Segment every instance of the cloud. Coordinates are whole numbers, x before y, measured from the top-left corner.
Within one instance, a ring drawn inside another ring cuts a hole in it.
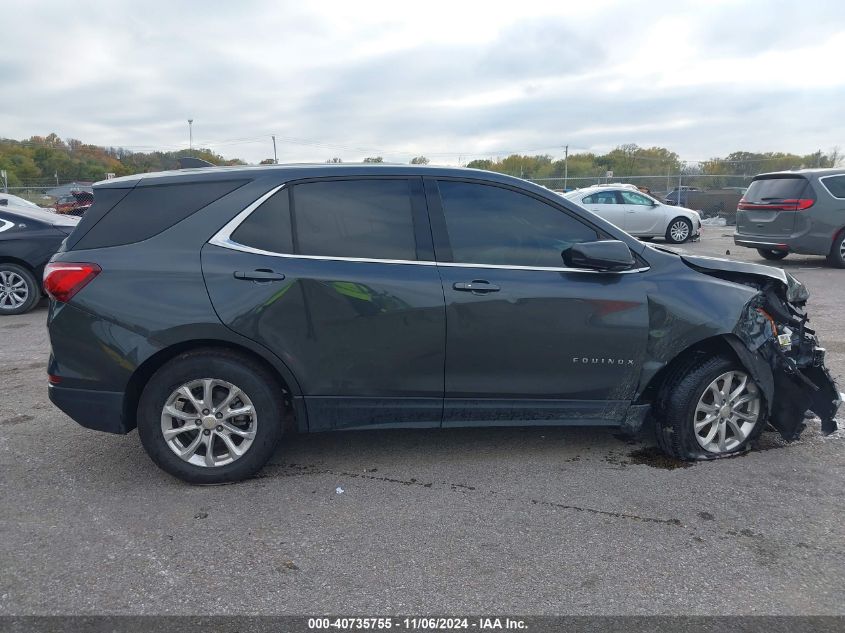
[[[31,2],[16,6],[17,23],[35,25],[26,29],[5,28],[0,84],[4,86],[0,118],[0,135],[16,138],[51,132],[104,145],[141,149],[187,147],[187,118],[193,118],[196,143],[255,162],[272,154],[271,134],[277,135],[281,160],[323,160],[335,155],[351,161],[380,152],[386,159],[405,161],[417,153],[450,163],[509,150],[538,150],[557,155],[563,145],[600,151],[625,143],[668,146],[685,158],[706,158],[739,149],[807,152],[844,143],[845,125],[839,105],[845,100],[845,78],[837,71],[845,41],[845,9],[838,2],[683,2],[660,0],[643,5],[599,0],[584,4],[527,1],[519,4],[430,2],[424,8],[404,3],[151,2],[141,4],[117,0],[106,2]]]

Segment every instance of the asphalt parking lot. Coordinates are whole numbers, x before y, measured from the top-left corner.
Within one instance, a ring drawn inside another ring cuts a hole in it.
[[[144,454],[136,432],[122,438],[80,428],[46,399],[46,307],[29,314],[0,320],[0,606],[1,614],[363,614],[845,614],[842,592],[845,581],[845,430],[824,438],[813,422],[800,441],[786,446],[774,434],[764,433],[758,450],[742,457],[683,467],[659,458],[651,440],[627,441],[604,429],[518,429],[362,432],[290,437],[258,479],[222,487],[188,487],[158,470]],[[833,374],[845,385],[845,271],[825,268],[820,257],[790,257],[779,264],[810,286],[810,323],[819,330]],[[706,227],[702,241],[682,247],[691,252],[762,262],[755,252],[733,246],[729,228]]]

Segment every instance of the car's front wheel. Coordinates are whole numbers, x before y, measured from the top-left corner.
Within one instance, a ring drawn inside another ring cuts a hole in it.
[[[283,407],[282,388],[265,368],[249,359],[225,350],[201,350],[181,354],[159,369],[143,389],[138,408],[138,429],[144,448],[155,463],[168,473],[190,483],[201,484],[216,484],[238,481],[252,476],[269,460],[282,434]]]
[[[659,446],[670,455],[685,460],[717,457],[743,451],[757,438],[765,425],[764,399],[760,390],[750,375],[734,360],[722,356],[698,358],[669,380],[664,389],[657,415],[656,434]]]
[[[41,297],[41,291],[35,276],[27,269],[16,264],[8,263],[0,263],[0,315],[9,315],[22,314],[30,311],[36,306]]]
[[[788,252],[783,250],[765,249],[757,249],[758,253],[765,259],[775,261],[784,259],[788,254]]]
[[[667,229],[665,237],[668,242],[678,244],[686,242],[692,236],[692,224],[690,220],[679,216],[671,221]]]

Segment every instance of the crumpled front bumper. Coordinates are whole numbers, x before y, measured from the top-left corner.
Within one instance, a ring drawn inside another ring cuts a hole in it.
[[[828,434],[838,429],[835,417],[844,399],[825,364],[826,350],[820,346],[814,330],[808,327],[808,317],[796,304],[781,298],[770,289],[760,293],[747,306],[734,332],[743,344],[732,345],[764,393],[769,411],[769,422],[787,440],[796,439],[805,427],[806,412],[811,411],[820,418],[822,432]],[[806,291],[800,293],[801,288],[791,287],[786,295],[802,305],[807,296]]]

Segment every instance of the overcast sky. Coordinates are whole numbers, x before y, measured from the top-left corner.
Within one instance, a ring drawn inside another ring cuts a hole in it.
[[[0,58],[0,137],[22,138],[51,132],[92,143],[142,151],[188,147],[188,118],[193,118],[194,144],[253,162],[272,156],[271,134],[276,134],[280,161],[323,161],[334,156],[353,161],[372,154],[403,163],[420,153],[441,164],[518,152],[562,155],[564,143],[573,151],[606,151],[622,143],[665,146],[692,160],[724,155],[735,150],[808,152],[845,145],[845,1],[684,1],[483,2],[251,1],[160,2],[156,1],[58,2],[0,0],[2,47]]]

